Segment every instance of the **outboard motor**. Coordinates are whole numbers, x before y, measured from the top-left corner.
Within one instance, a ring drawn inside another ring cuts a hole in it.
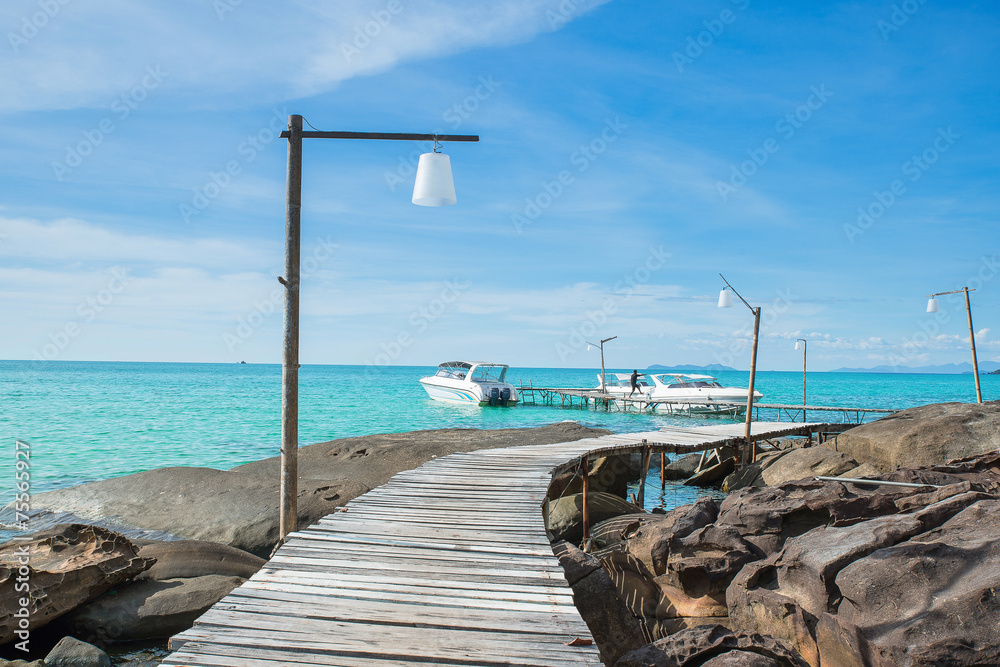
[[[507,407],[510,399],[510,389],[505,387],[501,390],[500,395],[500,399],[502,407]]]
[[[499,400],[499,394],[500,396],[499,388],[493,386],[490,390],[489,402],[490,406],[496,406]]]

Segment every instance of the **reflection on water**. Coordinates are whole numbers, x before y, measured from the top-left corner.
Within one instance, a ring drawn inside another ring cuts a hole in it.
[[[691,486],[684,485],[682,481],[665,480],[661,485],[659,463],[659,456],[654,454],[651,459],[650,468],[646,477],[643,508],[648,512],[658,508],[668,512],[677,507],[693,503],[699,498],[707,496],[722,500],[726,498],[726,494],[715,488]],[[630,501],[633,495],[638,496],[639,480],[628,483],[628,493]],[[667,463],[677,459],[678,455],[666,454]]]

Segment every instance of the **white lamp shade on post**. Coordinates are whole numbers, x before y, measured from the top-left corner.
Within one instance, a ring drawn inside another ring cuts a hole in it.
[[[454,205],[457,201],[449,156],[441,153],[425,153],[420,156],[416,176],[412,199],[412,203],[421,206],[432,206],[436,207]]]
[[[733,303],[731,291],[724,289],[720,291],[718,303],[718,308],[727,308],[732,307]]]
[[[802,349],[800,341],[796,341],[794,347],[795,350],[799,350]]]
[[[934,313],[939,312],[939,307],[937,299],[932,297],[928,300],[926,311],[928,313]]]

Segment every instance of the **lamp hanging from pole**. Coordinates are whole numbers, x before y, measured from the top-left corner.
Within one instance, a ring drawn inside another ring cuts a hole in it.
[[[937,299],[932,297],[928,300],[926,311],[928,313],[934,313],[939,312],[939,307]]]
[[[723,288],[720,292],[718,303],[718,308],[727,308],[732,307],[733,303],[732,296],[731,292],[727,289]]]
[[[440,152],[440,143],[435,139],[433,152],[422,154],[419,159],[412,198],[412,203],[421,206],[433,206],[437,207],[455,205],[457,201],[449,156]]]

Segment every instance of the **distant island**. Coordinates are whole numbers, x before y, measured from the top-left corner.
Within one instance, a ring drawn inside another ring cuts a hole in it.
[[[676,365],[666,366],[656,364],[646,368],[647,371],[672,371],[687,372],[710,371],[736,371],[737,369],[725,365],[717,364],[711,364],[703,366],[691,365]]]
[[[965,362],[960,364],[933,365],[917,367],[881,365],[869,368],[838,368],[831,372],[885,373],[914,374],[973,374],[972,363]],[[988,361],[979,362],[980,374],[994,374],[1000,372],[1000,363]]]

